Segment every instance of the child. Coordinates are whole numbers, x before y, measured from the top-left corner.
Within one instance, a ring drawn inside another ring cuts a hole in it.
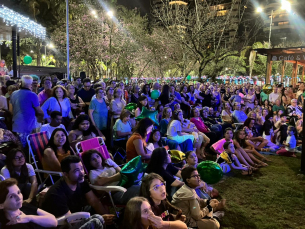
[[[213,144],[210,148],[214,153],[221,154],[224,150],[223,146],[225,142],[230,141],[233,143],[233,129],[231,128],[226,128],[224,134],[224,138],[220,140]]]
[[[242,175],[251,175],[252,173],[252,169],[240,163],[236,155],[235,156],[235,151],[234,144],[230,141],[226,141],[223,146],[225,151],[222,153],[220,155],[217,159],[216,162],[219,164],[228,164],[231,168],[232,169],[242,170]]]
[[[278,155],[287,156],[296,157],[295,152],[296,147],[296,143],[297,143],[295,135],[296,135],[296,128],[292,126],[289,126],[287,131],[287,135],[288,135],[285,143],[283,143],[285,146],[285,148],[282,148],[276,152]]]
[[[183,168],[183,169],[187,167],[191,166],[195,168],[197,168],[198,163],[198,159],[196,153],[193,151],[189,151],[185,153],[185,157],[186,163]],[[218,190],[217,190],[210,186],[205,183],[206,182],[201,181],[201,182],[203,186],[201,190],[205,193],[209,195],[209,198],[215,198],[220,195],[219,194]],[[196,190],[197,195],[202,196],[202,194],[201,192]],[[205,194],[204,196],[206,196]]]

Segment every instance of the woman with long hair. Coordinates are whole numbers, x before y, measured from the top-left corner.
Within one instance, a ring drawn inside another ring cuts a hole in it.
[[[183,215],[181,210],[170,204],[171,203],[167,200],[166,189],[166,183],[163,178],[159,175],[155,173],[151,173],[142,179],[142,182],[139,195],[145,197],[148,201],[151,206],[152,212],[157,216],[161,217],[165,224],[167,223],[170,228],[178,228],[176,229],[188,228],[184,222],[186,217]]]
[[[169,196],[170,200],[173,193],[176,189],[171,187],[181,187],[184,183],[174,177],[181,177],[181,175],[180,170],[179,170],[171,164],[171,157],[167,150],[165,148],[161,147],[153,150],[150,161],[147,166],[146,173],[155,173],[163,177],[166,182],[166,191]]]
[[[170,96],[170,89],[169,85],[165,84],[164,86],[163,84],[161,95],[160,93],[159,100],[164,107],[170,107],[174,102],[174,98]]]
[[[224,122],[231,124],[233,123],[232,116],[232,112],[233,114],[232,108],[229,102],[224,102],[223,105],[223,109],[221,113],[221,117]]]
[[[172,111],[170,107],[164,107],[162,117],[162,119],[160,123],[160,132],[162,136],[162,137],[166,136],[167,130],[167,128],[172,116]]]
[[[126,105],[126,104],[125,100],[122,99],[122,95],[123,91],[119,88],[117,86],[114,91],[114,98],[111,102],[110,109],[112,113],[113,121],[115,122],[119,117],[122,111]]]
[[[250,144],[248,140],[246,140],[246,134],[244,130],[237,130],[235,134],[233,142],[234,142],[234,146],[241,152],[243,157],[240,157],[238,153],[237,155],[238,159],[244,164],[248,166],[258,167],[262,167],[267,166],[269,165],[257,159],[254,155],[260,155],[255,149],[251,143]],[[246,163],[245,161],[246,159]]]
[[[161,135],[159,130],[156,129],[151,132],[153,133],[151,133],[147,143],[152,143],[155,149],[156,148],[163,147],[163,145],[161,139]]]
[[[23,195],[20,189],[19,189],[17,180],[13,178],[8,178],[0,183],[0,223],[3,229],[8,228],[34,228],[38,229],[49,228],[57,228],[57,220],[53,215],[34,206],[26,203],[24,200]]]
[[[196,101],[195,94],[195,90],[194,85],[189,85],[187,91],[188,91],[187,95],[189,96],[189,101],[190,105],[194,105]]]
[[[104,98],[104,92],[102,88],[100,87],[99,87],[95,89],[96,98],[93,98],[90,102],[88,113],[92,123],[96,128],[97,129],[101,131],[106,131],[107,127],[108,113],[108,108]]]
[[[145,119],[140,120],[135,128],[134,132],[128,140],[126,146],[126,153],[127,161],[128,161],[140,155],[141,155],[142,159],[145,160],[149,160],[152,152],[148,149],[145,147],[147,146],[146,139],[148,134],[150,134],[153,128],[153,124],[154,124],[152,120],[148,118],[143,118]]]
[[[20,149],[16,148],[17,149],[12,149],[7,155],[6,162],[6,166],[4,166],[1,170],[1,175],[6,179],[11,178],[15,178],[18,182],[18,186],[22,193],[24,197],[24,202],[30,203],[31,202],[35,199],[37,192],[38,185],[35,172],[33,166],[30,164],[26,163],[25,156],[24,152]]]
[[[92,123],[91,120],[88,115],[84,114],[82,114],[77,117],[71,130],[68,137],[70,143],[75,142],[86,140],[97,137],[99,136],[104,137],[96,128]]]
[[[138,102],[137,107],[135,111],[135,117],[137,117],[141,114],[143,107],[146,107],[149,111],[149,106],[147,97],[143,95],[142,95],[138,98]]]
[[[82,112],[83,112],[83,109],[86,105],[80,97],[75,93],[75,89],[74,85],[70,84],[69,83],[66,87],[66,89],[68,93],[68,97],[71,103],[71,108],[73,116],[76,117]]]
[[[56,128],[53,132],[49,141],[45,149],[42,154],[42,166],[44,170],[53,171],[61,171],[61,167],[60,162],[66,157],[70,155],[74,154],[74,152],[70,146],[67,134],[65,130],[61,128]]]
[[[131,99],[131,101],[129,102],[138,104],[138,99],[140,96],[140,92],[139,94],[140,88],[138,85],[139,84],[134,84],[132,88]]]
[[[63,86],[59,85],[58,85],[53,88],[52,93],[52,97],[51,97],[47,100],[45,102],[41,107],[44,113],[44,117],[49,124],[51,120],[50,117],[51,112],[57,110],[55,111],[60,111],[62,114],[63,119],[62,124],[64,124],[67,130],[67,127],[70,123],[72,117],[71,106],[70,100],[69,100],[67,91]]]
[[[154,106],[155,100],[151,98],[150,85],[148,84],[144,84],[141,91],[141,96],[146,96],[148,101],[148,105],[149,107]]]
[[[119,184],[121,177],[120,173],[121,169],[113,160],[109,158],[110,159],[105,160],[97,150],[93,149],[87,151],[83,153],[82,157],[84,164],[86,168],[89,173],[89,179],[91,184],[101,186],[116,186]],[[130,198],[138,195],[140,187],[139,185],[133,185],[127,189],[127,191],[123,193],[119,192],[113,194],[113,199],[116,204],[126,204]]]

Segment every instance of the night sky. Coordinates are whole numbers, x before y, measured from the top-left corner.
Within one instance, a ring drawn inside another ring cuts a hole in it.
[[[150,13],[150,0],[118,0],[117,3],[125,6],[131,9],[135,8],[136,7],[140,9],[141,14],[145,15]]]

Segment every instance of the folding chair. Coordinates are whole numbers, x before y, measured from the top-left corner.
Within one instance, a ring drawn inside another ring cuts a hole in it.
[[[82,157],[83,153],[87,151],[87,150],[94,149],[98,151],[103,159],[103,160],[107,160],[110,156],[107,149],[105,144],[101,145],[100,144],[100,140],[103,144],[104,143],[103,139],[100,137],[96,137],[98,138],[94,138],[80,142],[79,141],[76,145],[76,150],[81,160],[86,174],[89,175],[89,174],[83,162]],[[106,192],[109,196],[111,203],[111,204],[114,209],[117,216],[118,218],[119,216],[119,212],[117,209],[112,197],[111,192],[125,192],[128,190],[123,187],[119,186],[104,186],[90,185],[91,188],[95,190],[100,191]]]
[[[71,226],[71,224],[80,222],[84,219],[86,219],[90,217],[90,213],[86,212],[76,212],[78,213],[73,213],[69,215],[65,216],[64,216],[57,218],[58,224],[58,226],[62,226],[67,225],[67,224]]]
[[[53,185],[54,183],[52,176],[53,175],[62,176],[62,172],[49,171],[41,169],[42,168],[41,163],[42,157],[42,153],[48,143],[48,136],[47,131],[43,131],[45,132],[42,132],[31,134],[27,136],[27,141],[29,148],[29,163],[33,165],[36,173],[38,174],[38,177],[42,186],[43,186],[49,177],[51,181]],[[49,174],[43,182],[42,179],[40,175],[40,173]],[[33,161],[30,160],[32,159]]]

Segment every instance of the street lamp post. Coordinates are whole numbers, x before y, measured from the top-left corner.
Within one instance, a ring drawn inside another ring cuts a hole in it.
[[[273,16],[273,12],[274,12],[272,9],[271,14],[270,24],[269,31],[269,45],[268,47],[270,50],[271,46],[271,36],[272,30]]]

